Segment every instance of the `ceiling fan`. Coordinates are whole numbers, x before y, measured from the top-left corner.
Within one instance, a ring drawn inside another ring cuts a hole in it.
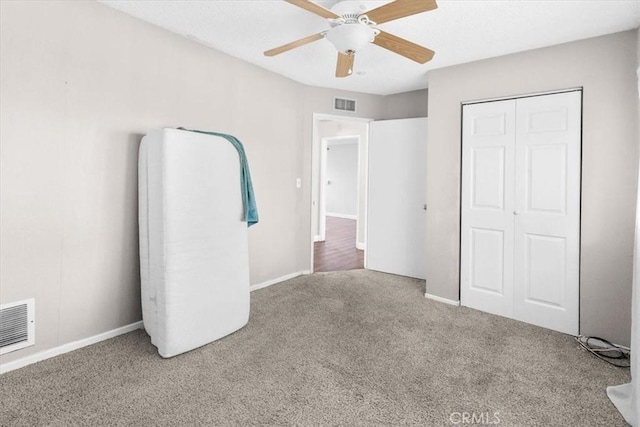
[[[308,0],[284,0],[290,3],[322,17],[327,19],[331,27],[327,30],[286,44],[263,52],[267,56],[274,56],[324,38],[328,39],[338,51],[338,57],[336,71],[336,77],[349,77],[353,72],[353,68],[355,53],[362,48],[372,43],[419,63],[423,64],[431,60],[436,52],[396,36],[378,29],[377,25],[397,19],[432,10],[437,8],[436,0],[396,0],[368,11],[364,11],[364,6],[357,1],[342,1],[336,4],[329,10]]]

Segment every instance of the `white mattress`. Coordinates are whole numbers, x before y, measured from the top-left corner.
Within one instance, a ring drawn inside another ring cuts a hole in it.
[[[247,223],[242,221],[243,211],[240,180],[240,164],[237,150],[224,138],[173,129],[163,129],[150,132],[142,140],[139,155],[139,210],[142,308],[144,326],[161,357],[171,357],[214,341],[239,329],[247,323],[249,316],[249,280]]]

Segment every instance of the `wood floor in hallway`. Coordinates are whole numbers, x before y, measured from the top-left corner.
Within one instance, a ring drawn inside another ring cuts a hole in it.
[[[323,242],[314,242],[314,272],[341,271],[347,270],[364,269],[364,251],[356,249],[356,233],[357,221],[355,220],[326,216],[326,240]]]

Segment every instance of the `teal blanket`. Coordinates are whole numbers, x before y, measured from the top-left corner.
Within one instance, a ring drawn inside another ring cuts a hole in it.
[[[249,227],[259,222],[258,214],[249,166],[244,148],[241,142],[233,136],[226,134],[215,132],[187,129],[182,127],[176,129],[187,131],[216,136],[224,138],[234,146],[238,152],[240,160],[241,172],[241,188],[244,211],[244,219],[247,223]]]

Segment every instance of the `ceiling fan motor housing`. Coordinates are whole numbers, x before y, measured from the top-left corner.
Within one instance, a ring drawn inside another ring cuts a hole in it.
[[[345,18],[354,17],[355,20],[357,20],[358,16],[366,12],[367,9],[365,5],[358,1],[347,0],[336,3],[330,10],[336,14],[340,16]]]
[[[335,47],[340,52],[347,54],[356,52],[370,43],[374,41],[375,37],[379,32],[373,27],[364,14],[366,8],[362,3],[354,1],[343,1],[334,5],[330,10],[342,18],[333,21],[332,28],[327,31],[326,37]]]

